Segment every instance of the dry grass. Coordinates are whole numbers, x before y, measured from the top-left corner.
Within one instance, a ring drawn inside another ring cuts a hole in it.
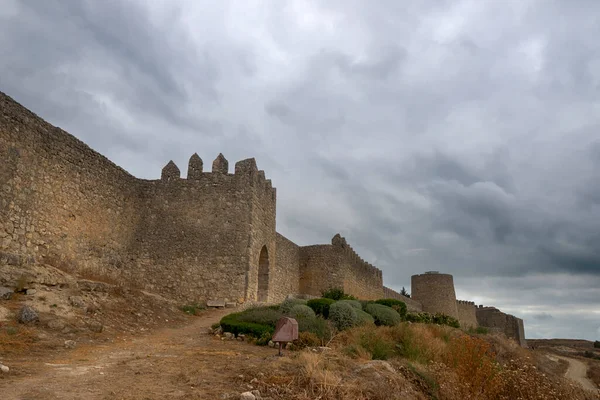
[[[296,354],[290,359],[278,359],[263,367],[264,373],[257,374],[255,369],[244,371],[250,376],[254,376],[252,380],[265,397],[295,400],[306,400],[311,399],[334,400],[350,399],[357,400],[394,400],[407,399],[424,400],[430,398],[427,391],[427,385],[419,381],[409,369],[399,364],[393,367],[370,362],[349,358],[338,352],[332,351],[317,354],[309,350],[305,350]]]
[[[587,375],[590,380],[600,388],[600,361],[588,361],[588,370]]]
[[[267,376],[257,377],[261,392],[274,398],[299,399],[367,399],[436,398],[440,400],[530,400],[562,399],[579,400],[595,399],[597,395],[585,391],[576,384],[535,365],[541,358],[509,341],[498,336],[475,337],[448,327],[420,324],[401,324],[393,327],[361,327],[342,332],[331,342],[332,350],[319,354],[306,350],[290,358],[266,365],[264,371],[270,371]]]
[[[34,328],[21,325],[16,322],[9,322],[0,325],[0,354],[5,355],[10,355],[19,354],[30,351],[37,341],[37,336]]]

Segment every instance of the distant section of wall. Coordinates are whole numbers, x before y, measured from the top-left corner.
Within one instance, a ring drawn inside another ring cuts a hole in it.
[[[412,312],[422,312],[422,304],[412,299],[402,295],[399,293],[389,288],[384,286],[383,289],[383,298],[390,298],[400,300],[405,303],[407,307],[407,311]]]
[[[506,314],[494,307],[485,307],[481,305],[476,308],[476,316],[478,324],[481,326],[497,330],[504,333],[506,336],[515,340],[523,347],[527,347],[527,343],[525,339],[523,320],[512,315]]]
[[[335,250],[342,253],[342,267],[345,271],[343,278],[343,287],[345,292],[354,296],[360,299],[379,299],[383,297],[383,284],[382,271],[364,260],[359,256],[340,234],[336,234],[332,239],[332,245]]]
[[[459,316],[456,302],[456,298],[452,274],[442,274],[435,272],[430,272],[419,275],[413,275],[411,278],[411,298],[421,303],[423,307],[423,311],[433,313],[442,313],[458,319]]]
[[[383,282],[381,270],[362,260],[352,248],[347,244],[345,239],[337,233],[332,239],[332,245],[323,245],[305,246],[300,248],[300,289],[302,293],[319,296],[324,291],[331,288],[342,288],[347,293],[361,299],[378,299],[383,297]]]
[[[300,292],[299,284],[300,280],[300,271],[299,267],[300,261],[300,247],[282,235],[278,233],[276,235],[276,261],[271,282],[271,301],[277,302],[283,300],[289,295],[298,295]]]
[[[300,247],[300,280],[299,285],[300,289],[300,293],[317,296],[321,296],[322,292],[328,289],[336,287],[343,287],[343,272],[340,267],[342,263],[342,254],[330,245],[314,245]]]
[[[478,325],[476,314],[476,306],[474,302],[459,300],[457,300],[458,319],[461,327],[466,329],[471,328],[476,328]]]

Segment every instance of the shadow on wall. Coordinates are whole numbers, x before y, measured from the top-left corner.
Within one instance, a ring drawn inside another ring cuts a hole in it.
[[[266,245],[262,247],[259,259],[258,284],[258,292],[257,297],[259,302],[264,302],[268,301],[269,281],[269,258],[268,251]]]

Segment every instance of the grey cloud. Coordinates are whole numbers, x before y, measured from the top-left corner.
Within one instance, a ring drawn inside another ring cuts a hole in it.
[[[539,320],[549,320],[554,318],[551,314],[545,313],[539,313],[541,314],[536,314],[532,316],[534,319]]]
[[[528,336],[563,335],[592,337],[600,327],[590,316],[600,295],[600,145],[597,138],[600,118],[595,107],[600,86],[600,27],[595,19],[600,9],[598,2],[528,1],[510,3],[451,1],[414,2],[335,0],[327,2],[307,1],[300,10],[275,1],[256,8],[239,2],[93,1],[15,1],[17,13],[4,18],[0,9],[0,89],[56,125],[60,125],[139,177],[157,178],[164,163],[173,158],[183,170],[192,152],[198,152],[207,165],[222,151],[231,162],[253,156],[278,189],[278,231],[300,244],[327,243],[339,231],[365,259],[383,269],[386,286],[409,288],[411,274],[433,269],[453,273],[461,298],[487,302],[525,318]],[[559,312],[565,304],[579,312],[569,315]]]

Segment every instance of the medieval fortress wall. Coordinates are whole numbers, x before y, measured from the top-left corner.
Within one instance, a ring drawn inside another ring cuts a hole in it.
[[[457,318],[465,326],[490,325],[519,340],[524,339],[522,320],[493,310],[476,308],[473,303],[456,300],[452,275],[429,273],[412,276],[412,297],[408,298],[383,285],[382,271],[361,258],[338,233],[329,244],[300,246],[276,232],[276,191],[252,158],[237,162],[231,174],[228,161],[221,154],[213,161],[211,171],[205,171],[202,159],[196,153],[190,158],[185,179],[173,161],[168,163],[157,180],[137,179],[66,132],[51,125],[0,92],[0,266],[18,267],[28,263],[41,263],[77,271],[91,270],[98,274],[109,273],[149,290],[187,302],[215,300],[230,302],[277,302],[291,294],[320,295],[323,290],[338,286],[360,299],[396,298],[404,301],[410,311],[442,312]]]

